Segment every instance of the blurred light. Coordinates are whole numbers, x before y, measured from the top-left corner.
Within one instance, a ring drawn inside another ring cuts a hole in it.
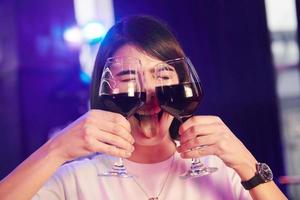
[[[90,75],[87,74],[83,71],[81,71],[80,74],[80,80],[84,83],[89,84],[90,83],[91,79]]]
[[[113,0],[73,0],[74,4],[74,12],[77,26],[82,28],[81,30],[82,38],[82,42],[80,46],[79,57],[82,72],[80,76],[83,83],[87,83],[90,81],[93,68],[98,49],[101,42],[107,31],[114,23],[115,16],[114,15],[114,11]]]
[[[104,26],[100,23],[96,22],[90,22],[83,27],[82,32],[85,39],[87,41],[90,43],[99,42],[103,37],[105,34],[105,30]]]
[[[70,27],[72,28],[68,28],[64,33],[64,39],[68,42],[74,44],[81,44],[83,42],[83,38],[81,30],[80,31],[79,27]]]
[[[296,11],[295,0],[283,0],[285,1],[279,0],[265,0],[266,9],[267,19],[268,26],[271,31],[293,31],[297,29],[297,22]]]
[[[113,0],[74,0],[74,5],[75,17],[76,21],[79,26],[83,26],[87,23],[96,21],[97,22],[101,22],[105,29],[108,30],[114,23],[114,13]]]
[[[81,70],[90,76],[91,76],[93,69],[94,64],[98,49],[99,49],[100,43],[91,45],[90,44],[86,44],[82,45],[79,54],[79,59],[81,66]]]

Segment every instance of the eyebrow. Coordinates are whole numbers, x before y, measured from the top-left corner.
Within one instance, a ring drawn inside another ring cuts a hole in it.
[[[134,70],[124,70],[116,74],[116,76],[128,75],[129,74],[136,74],[136,71]]]
[[[172,67],[168,66],[164,66],[162,67],[161,67],[157,70],[160,71],[165,71],[163,70],[170,71],[174,71],[176,70]]]

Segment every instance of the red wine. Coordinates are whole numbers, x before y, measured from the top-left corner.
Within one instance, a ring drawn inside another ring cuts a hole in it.
[[[128,117],[135,113],[135,112],[139,107],[143,105],[143,104],[146,100],[146,93],[144,92],[140,93],[135,91],[134,96],[128,96],[128,93],[122,93],[110,95],[102,95],[98,97],[97,96],[97,100],[93,109],[100,109],[113,112],[122,114],[123,116]]]
[[[192,114],[197,108],[202,99],[203,95],[203,93],[199,83],[183,83],[181,84],[164,86],[156,87],[155,91],[160,105],[162,109],[169,113],[178,119],[192,115]]]

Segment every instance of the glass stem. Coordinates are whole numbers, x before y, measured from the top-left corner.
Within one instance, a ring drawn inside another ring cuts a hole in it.
[[[192,164],[197,164],[201,162],[199,158],[192,158]]]
[[[193,172],[199,171],[199,170],[203,169],[204,166],[200,159],[201,158],[192,158],[191,169]]]
[[[120,167],[123,167],[124,166],[123,161],[123,160],[120,156],[118,159],[118,163],[116,164]]]
[[[191,117],[192,117],[192,115],[188,115],[186,116],[182,116],[177,119],[181,122],[179,123],[184,123],[186,121]]]

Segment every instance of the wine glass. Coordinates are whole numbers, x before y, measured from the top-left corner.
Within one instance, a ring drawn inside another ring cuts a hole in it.
[[[137,109],[145,102],[146,98],[146,94],[143,90],[142,81],[142,76],[140,75],[140,71],[141,63],[139,59],[132,57],[112,57],[107,59],[102,73],[99,90],[99,93],[97,101],[97,108],[100,109],[113,112],[122,114],[123,116],[127,118],[134,114]],[[123,162],[123,158],[118,158],[118,162],[115,162],[111,170],[107,172],[100,174],[100,176],[108,176],[129,177],[133,177],[129,174],[128,174]]]
[[[155,76],[157,81],[155,90],[158,101],[162,109],[172,115],[182,123],[192,116],[193,113],[197,108],[201,101],[203,97],[203,92],[198,75],[193,65],[188,57],[179,58],[163,62],[155,66]],[[184,179],[202,176],[215,172],[218,169],[214,167],[207,167],[201,162],[199,158],[193,158],[190,169],[180,177]],[[205,146],[201,146],[194,149],[202,148]]]

